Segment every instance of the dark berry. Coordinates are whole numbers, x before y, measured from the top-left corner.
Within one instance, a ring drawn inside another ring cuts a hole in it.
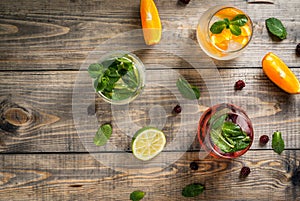
[[[176,105],[173,110],[175,113],[181,113],[181,106],[180,105]]]
[[[300,167],[299,167],[295,169],[292,176],[291,180],[292,180],[293,185],[298,186],[300,186]]]
[[[240,177],[244,178],[248,176],[249,175],[251,171],[250,172],[250,168],[245,166],[245,167],[242,168],[240,173]]]
[[[238,116],[237,114],[228,114],[228,120],[233,121],[231,122],[236,123]]]
[[[235,84],[235,86],[234,86],[236,90],[242,90],[245,86],[245,82],[242,80],[238,80]]]
[[[300,42],[296,47],[296,52],[297,56],[300,56]]]
[[[264,145],[268,143],[269,139],[270,138],[266,135],[262,135],[260,138],[260,140],[259,140],[261,145]]]
[[[95,115],[96,111],[95,108],[95,104],[92,104],[88,106],[87,110],[88,116],[90,116]]]
[[[193,170],[198,170],[198,164],[195,162],[191,162],[190,164],[190,168]]]
[[[180,2],[184,4],[187,4],[191,1],[189,0],[179,0]]]

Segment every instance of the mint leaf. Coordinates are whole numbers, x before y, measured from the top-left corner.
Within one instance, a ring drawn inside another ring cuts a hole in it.
[[[272,147],[275,152],[279,154],[281,154],[284,149],[285,145],[281,135],[281,132],[277,131],[273,133],[272,140]]]
[[[91,78],[97,78],[103,74],[103,67],[102,65],[98,63],[93,63],[95,64],[91,64],[88,68],[88,72]]]
[[[199,89],[195,86],[190,85],[197,100],[198,99],[200,98],[200,93]]]
[[[123,82],[129,86],[130,88],[135,89],[138,87],[138,79],[136,73],[135,74],[134,70],[130,70],[132,71],[128,71],[127,74],[125,74],[122,78]]]
[[[100,126],[93,140],[95,145],[100,146],[101,146],[105,145],[111,136],[112,134],[112,129],[111,125],[107,123],[108,124],[104,124]]]
[[[246,16],[247,15],[241,14],[239,14],[235,16],[230,22],[231,25],[235,25],[240,27],[243,26],[247,23],[248,19]]]
[[[211,26],[210,31],[214,34],[218,34],[222,32],[225,27],[226,29],[226,25],[227,26],[225,21],[218,21],[216,22]]]
[[[210,135],[211,139],[216,146],[220,148],[223,152],[228,153],[232,152],[232,151],[234,147],[234,145],[227,141],[222,135],[222,131],[220,130],[216,130],[212,129],[210,132]]]
[[[282,40],[286,38],[287,35],[286,28],[285,28],[280,20],[276,18],[270,18],[265,21],[268,31],[272,34],[276,36]]]
[[[214,129],[219,129],[221,126],[222,128],[222,126],[225,121],[225,119],[229,116],[226,114],[221,115],[217,120],[215,120],[216,118],[214,114],[209,121],[210,124],[214,123],[213,124],[212,126],[211,124],[211,128]]]
[[[249,136],[240,128],[240,126],[232,122],[226,121],[224,121],[224,116],[226,117],[226,115],[225,115],[219,117],[219,119],[215,120],[216,123],[211,127],[213,127],[210,131],[210,135],[212,142],[224,152],[227,153],[231,153],[242,150],[248,147],[251,142],[251,140]],[[215,124],[219,124],[222,122],[223,123],[221,128],[215,128]],[[220,122],[219,121],[220,118]]]
[[[237,36],[241,35],[241,31],[242,32],[239,26],[237,25],[231,25],[233,24],[229,25],[230,32],[234,35]]]
[[[181,77],[177,80],[176,85],[177,87],[183,97],[191,100],[198,99],[199,99],[200,95],[200,92],[198,88],[194,86],[189,84],[184,78]]]
[[[236,124],[232,122],[225,121],[223,124],[222,128],[222,132],[223,132],[225,136],[231,137],[235,136],[233,137],[240,136],[245,136],[245,135],[242,131],[240,127]]]
[[[130,194],[130,200],[135,201],[139,201],[144,198],[145,194],[145,192],[138,190],[134,191]]]
[[[226,28],[229,28],[230,22],[231,21],[227,18],[224,18],[224,21],[226,25]]]
[[[194,183],[195,184],[190,184],[184,187],[182,191],[182,196],[187,197],[194,197],[200,195],[204,190],[204,186],[200,184]]]
[[[245,25],[247,23],[248,19],[245,14],[238,14],[231,20],[227,19],[229,18],[224,18],[224,20],[221,20],[216,22],[211,26],[210,31],[214,34],[218,34],[222,32],[224,28],[229,29],[233,35],[237,36],[241,35],[241,31],[240,27]]]

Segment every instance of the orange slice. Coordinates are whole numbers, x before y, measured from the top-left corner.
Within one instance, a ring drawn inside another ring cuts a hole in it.
[[[141,0],[140,3],[140,12],[142,25],[144,38],[146,44],[148,45],[152,45],[156,44],[160,41],[161,37],[162,30],[161,23],[157,8],[153,0]]]
[[[232,36],[232,35],[229,29],[225,29],[219,34],[211,34],[211,40],[213,44],[223,50],[227,50],[228,48],[229,41],[231,40]]]
[[[264,72],[269,78],[272,81],[279,87],[285,91],[292,94],[300,93],[300,85],[299,81],[295,75],[281,59],[273,53],[271,52],[270,52],[266,54],[262,60],[262,67]]]
[[[230,8],[227,8],[223,9],[219,11],[214,15],[222,19],[227,18],[230,20],[232,20],[235,16],[239,14],[243,14],[243,12],[234,8],[228,7]]]
[[[223,50],[227,50],[229,45],[229,41],[226,40],[220,43],[217,43],[216,46],[217,46],[221,49]]]
[[[248,40],[248,36],[244,36],[240,35],[241,36],[234,36],[233,34],[232,38],[233,40],[239,43],[243,46],[245,46],[247,44]]]
[[[241,35],[244,36],[250,36],[252,34],[252,30],[251,30],[250,26],[246,25],[241,27],[240,28],[242,32]]]

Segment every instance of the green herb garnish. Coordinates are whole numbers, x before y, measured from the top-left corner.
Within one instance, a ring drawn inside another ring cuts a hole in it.
[[[140,201],[145,196],[145,192],[138,190],[134,191],[130,194],[130,200],[135,201]]]
[[[184,187],[182,191],[182,196],[187,197],[194,197],[200,195],[204,190],[204,186],[200,184],[194,183],[196,184],[190,184]]]
[[[96,134],[93,140],[94,144],[98,146],[102,146],[105,145],[111,136],[112,134],[112,129],[111,125],[107,123],[108,124],[105,124],[101,125],[96,133]]]
[[[223,115],[217,120],[215,122],[211,127],[210,135],[211,139],[215,145],[219,147],[223,152],[227,153],[231,153],[242,150],[248,147],[251,142],[251,140],[249,136],[248,136],[246,132],[242,131],[241,127],[233,122],[225,121],[224,117],[227,115]],[[217,124],[218,126],[215,125]]]
[[[198,88],[197,87],[190,84],[182,77],[179,77],[179,78],[176,83],[176,85],[178,89],[183,97],[191,100],[198,99],[199,99],[200,95],[200,92]]]
[[[281,135],[281,132],[277,131],[273,133],[272,140],[272,147],[275,152],[279,154],[281,154],[285,147],[285,145]]]
[[[280,20],[276,18],[270,18],[265,21],[268,31],[272,34],[276,36],[282,40],[286,38],[287,34],[286,28],[285,28]]]
[[[124,56],[113,58],[108,59],[100,63],[96,63],[89,65],[88,72],[91,78],[94,78],[94,87],[97,92],[101,92],[105,96],[110,99],[117,100],[123,100],[128,98],[134,94],[138,85],[138,76],[132,60],[128,55],[124,55]]]
[[[248,19],[245,14],[238,14],[231,20],[227,19],[229,18],[224,18],[224,20],[220,20],[216,22],[210,27],[210,31],[214,34],[220,34],[225,28],[230,30],[233,35],[237,36],[241,35],[241,31],[240,27],[244,26],[247,23]]]

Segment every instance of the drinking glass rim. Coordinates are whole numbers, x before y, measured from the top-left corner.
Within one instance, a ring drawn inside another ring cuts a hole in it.
[[[207,28],[208,32],[207,32],[210,43],[213,44],[211,40],[211,37],[209,36],[210,28],[209,26],[212,19],[215,15],[215,14],[221,10],[229,8],[233,8],[237,10],[242,12],[248,19],[250,23],[251,30],[251,34],[249,38],[249,39],[246,44],[239,49],[230,51],[224,50],[223,50],[220,48],[214,45],[212,45],[220,51],[226,53],[235,53],[240,51],[246,48],[250,42],[252,38],[253,34],[253,23],[251,19],[248,14],[247,14],[242,10],[236,7],[232,6],[227,6],[227,5],[225,6],[215,6],[217,7],[221,7],[221,8],[217,10],[217,11],[212,14],[207,25]]]

